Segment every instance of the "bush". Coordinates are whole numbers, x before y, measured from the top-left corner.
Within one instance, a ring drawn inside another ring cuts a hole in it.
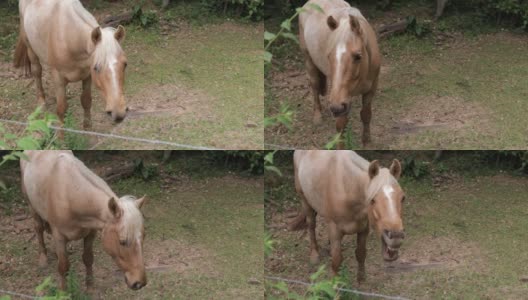
[[[221,1],[215,0],[201,0],[201,5],[211,11],[223,13],[246,18],[256,21],[262,20],[263,14],[263,10],[264,0],[225,0]]]

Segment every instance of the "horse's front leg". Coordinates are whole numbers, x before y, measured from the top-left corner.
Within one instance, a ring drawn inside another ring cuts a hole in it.
[[[344,149],[344,147],[343,134],[346,128],[348,121],[348,115],[344,115],[336,118],[336,131],[338,132],[339,136],[339,140],[337,144],[337,149],[340,150]]]
[[[84,115],[83,128],[86,129],[90,129],[91,127],[91,108],[92,104],[91,85],[91,76],[90,76],[82,81],[82,86],[81,103],[84,110]]]
[[[89,235],[84,238],[84,246],[82,258],[86,268],[86,286],[89,291],[93,288],[93,267],[92,269],[94,259],[93,250],[93,243],[96,236],[96,231],[92,231]]]
[[[62,76],[61,76],[57,70],[53,70],[52,73],[55,85],[56,94],[57,102],[57,114],[62,127],[64,124],[64,120],[66,111],[68,106],[66,96],[66,90],[67,80]],[[63,130],[59,130],[58,136],[60,139],[64,139],[64,134]]]
[[[66,277],[69,270],[69,264],[66,247],[67,247],[67,241],[65,237],[53,230],[53,235],[55,242],[56,249],[56,253],[58,258],[58,270],[60,277],[60,288],[65,291],[66,288]]]
[[[366,278],[365,263],[367,251],[366,247],[367,243],[367,239],[369,232],[368,227],[365,231],[358,233],[357,234],[357,247],[355,251],[356,258],[358,265],[357,277],[357,281],[360,282],[365,281]]]
[[[341,244],[343,236],[342,231],[337,228],[337,224],[333,222],[329,222],[329,236],[331,247],[332,269],[333,275],[336,276],[338,275],[340,266],[342,262],[342,255]]]
[[[371,104],[377,88],[377,78],[373,84],[369,92],[362,95],[362,108],[360,114],[363,125],[362,140],[363,146],[366,146],[370,141],[370,124],[372,115],[372,111]]]
[[[322,120],[322,116],[321,111],[322,109],[319,96],[325,93],[324,89],[326,88],[326,78],[319,70],[315,65],[312,60],[309,53],[305,52],[305,64],[310,80],[310,84],[313,96],[314,101],[313,114],[313,124],[317,125],[321,124]]]

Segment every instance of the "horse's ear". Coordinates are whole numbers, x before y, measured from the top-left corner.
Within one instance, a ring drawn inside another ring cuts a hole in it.
[[[331,16],[330,15],[327,19],[327,24],[331,30],[335,30],[338,26],[338,24],[336,20]]]
[[[135,203],[139,210],[143,206],[147,199],[145,194],[142,198],[136,200]]]
[[[114,36],[117,41],[121,43],[123,40],[125,36],[125,30],[123,26],[121,25],[119,25],[116,30],[114,34]]]
[[[91,38],[94,45],[95,45],[101,41],[102,35],[101,29],[98,25],[98,27],[94,28],[91,34]]]
[[[358,19],[354,16],[350,15],[350,22],[351,30],[354,32],[359,35],[361,34],[360,25]]]
[[[108,207],[113,216],[117,219],[121,217],[122,213],[122,211],[114,197],[109,198]]]
[[[402,169],[400,162],[396,159],[394,159],[390,167],[390,173],[397,179],[399,179],[401,175]]]
[[[378,160],[375,160],[370,163],[368,171],[369,176],[371,179],[378,175],[379,171],[379,164]]]

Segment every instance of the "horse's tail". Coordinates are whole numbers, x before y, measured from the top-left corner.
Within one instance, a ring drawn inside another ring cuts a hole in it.
[[[306,216],[301,212],[292,220],[288,226],[288,230],[292,231],[296,231],[303,230],[307,228],[307,225]]]
[[[26,40],[24,31],[21,26],[20,32],[15,51],[14,58],[14,67],[16,68],[20,68],[24,67],[25,75],[27,75],[31,73],[31,64],[28,53],[28,47],[26,43]]]

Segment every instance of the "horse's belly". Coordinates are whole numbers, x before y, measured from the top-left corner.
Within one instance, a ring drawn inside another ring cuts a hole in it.
[[[368,219],[366,218],[362,218],[364,219],[350,222],[339,222],[338,224],[338,228],[343,232],[346,234],[355,234],[359,232],[362,232],[366,230],[368,225]]]

